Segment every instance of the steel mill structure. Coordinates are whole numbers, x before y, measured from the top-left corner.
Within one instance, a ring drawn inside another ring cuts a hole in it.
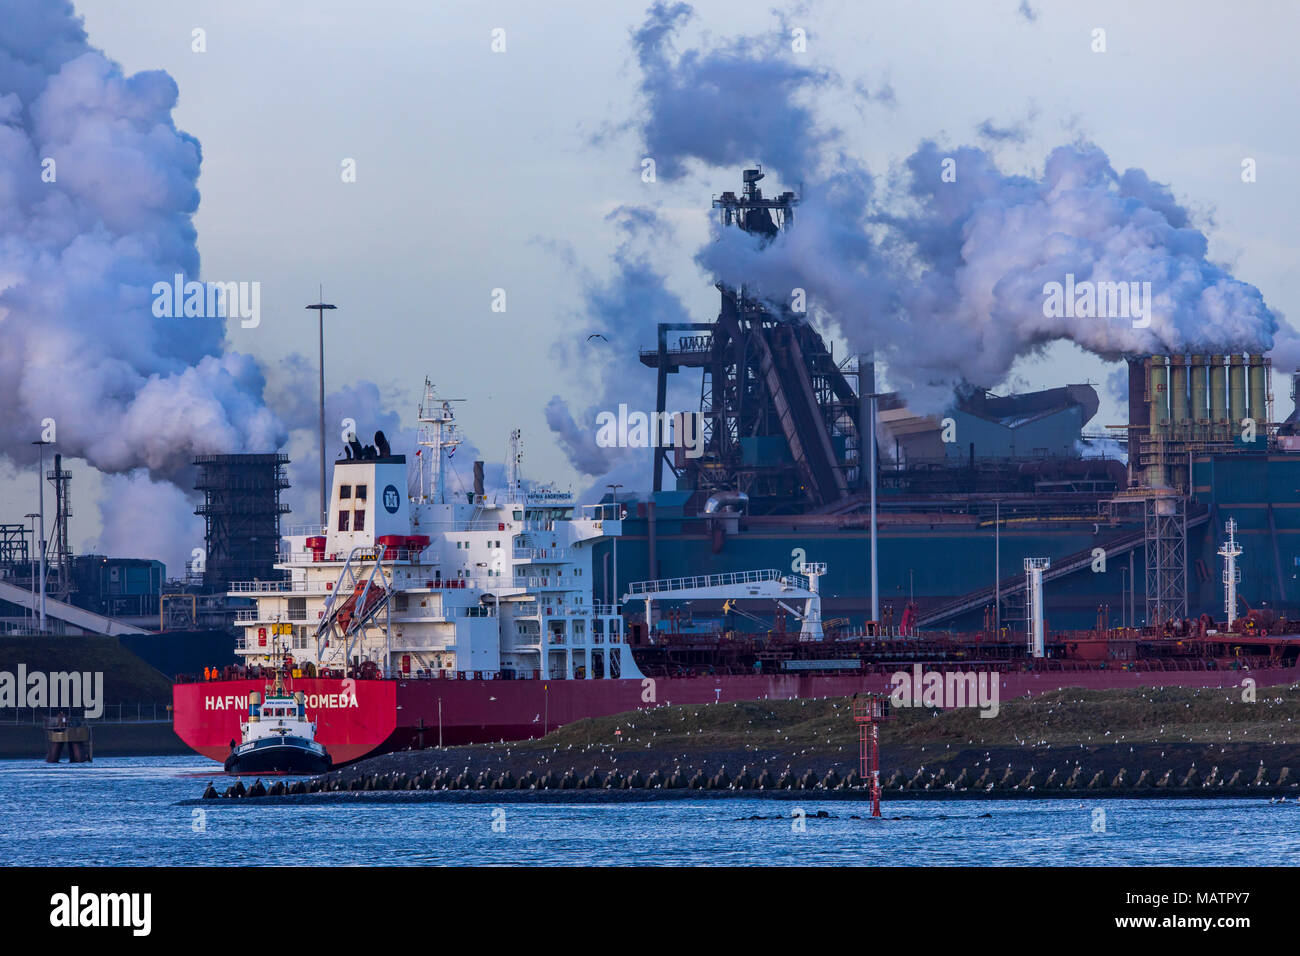
[[[281,492],[289,486],[284,470],[289,460],[285,454],[227,454],[198,456],[194,461],[199,470],[195,488],[204,493],[204,502],[195,512],[206,520],[206,553],[204,557],[204,589],[223,592],[232,580],[278,580],[282,575],[275,567],[280,551],[280,517],[289,510],[281,501]]]
[[[978,388],[959,389],[946,413],[917,413],[896,393],[877,394],[871,354],[836,355],[800,308],[799,289],[779,302],[760,297],[749,287],[719,286],[719,312],[708,321],[663,323],[640,361],[656,372],[657,412],[668,417],[693,411],[703,424],[703,453],[693,458],[674,446],[656,448],[649,494],[620,496],[628,514],[619,541],[618,579],[601,589],[620,594],[629,581],[694,573],[725,574],[760,566],[798,571],[802,559],[827,561],[822,600],[828,616],[896,625],[907,612],[912,625],[927,628],[1029,627],[1024,558],[1050,558],[1043,580],[1049,626],[1152,625],[1222,608],[1217,551],[1228,519],[1236,519],[1242,555],[1241,613],[1254,606],[1300,617],[1300,418],[1274,419],[1269,356],[1224,344],[1192,354],[1135,356],[1128,360],[1128,419],[1118,424],[1094,421],[1101,401],[1091,384],[1068,384],[1032,393],[999,396]],[[744,170],[742,192],[724,192],[711,202],[723,228],[742,228],[768,244],[794,228],[798,199],[792,190],[764,196],[761,169]],[[682,409],[669,406],[669,376],[681,376],[700,397]],[[872,600],[872,524],[877,532],[877,599]],[[721,610],[694,603],[688,612],[701,620]],[[878,492],[873,523],[870,492],[874,470]],[[607,579],[615,572],[606,558],[595,569]]]

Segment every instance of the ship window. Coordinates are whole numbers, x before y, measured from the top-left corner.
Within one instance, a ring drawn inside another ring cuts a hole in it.
[[[339,497],[342,499],[346,499],[351,497],[351,486],[345,484],[340,486],[340,492]]]
[[[358,510],[355,512],[354,525],[354,530],[359,531],[363,531],[365,528],[365,516],[366,512],[363,510]]]
[[[349,530],[350,512],[346,510],[340,510],[339,513],[338,530],[341,532],[345,532]]]
[[[357,500],[363,501],[367,500],[367,485],[362,484],[356,486],[356,492],[355,496]]]

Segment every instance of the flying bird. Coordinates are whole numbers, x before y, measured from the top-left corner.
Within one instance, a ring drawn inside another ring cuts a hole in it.
[[[599,339],[603,341],[608,341],[604,335],[599,333],[593,333],[586,338],[589,343],[593,339]]]

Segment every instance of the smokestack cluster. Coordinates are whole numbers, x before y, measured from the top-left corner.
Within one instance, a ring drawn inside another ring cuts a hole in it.
[[[1145,426],[1150,436],[1189,442],[1230,442],[1241,434],[1248,419],[1252,421],[1258,434],[1263,437],[1271,420],[1270,361],[1260,354],[1231,353],[1226,355],[1192,355],[1152,356],[1140,362],[1146,373],[1145,389],[1130,394],[1130,426]],[[1144,393],[1143,408],[1138,408],[1135,400]],[[1130,370],[1137,366],[1137,360],[1130,360]]]
[[[1151,488],[1189,487],[1187,446],[1232,443],[1239,439],[1259,442],[1264,447],[1272,417],[1269,360],[1258,353],[1157,355],[1129,361],[1130,385],[1129,401],[1130,467],[1134,479],[1141,467],[1141,483]]]

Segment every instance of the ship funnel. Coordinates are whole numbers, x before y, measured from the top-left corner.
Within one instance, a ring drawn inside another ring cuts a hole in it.
[[[1045,627],[1042,582],[1042,574],[1050,565],[1050,558],[1025,558],[1024,563],[1027,579],[1026,585],[1029,602],[1029,640],[1028,647],[1031,657],[1042,659],[1045,655]]]

